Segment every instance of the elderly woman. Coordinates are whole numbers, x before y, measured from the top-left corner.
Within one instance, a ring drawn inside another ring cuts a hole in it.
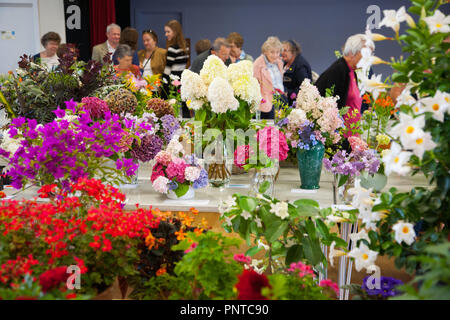
[[[124,44],[118,46],[116,50],[115,55],[119,63],[114,66],[118,77],[119,76],[126,74],[130,72],[134,74],[137,78],[141,77],[140,71],[138,66],[132,64],[133,58],[133,51],[130,46]]]
[[[288,40],[283,42],[282,58],[285,64],[284,67],[284,76],[283,81],[289,101],[290,106],[296,99],[296,96],[302,83],[306,79],[312,80],[312,73],[311,68],[309,64],[306,59],[302,56],[301,51],[301,46],[296,41],[292,40]]]
[[[280,40],[276,37],[269,37],[262,46],[262,55],[255,60],[254,65],[254,77],[259,81],[261,88],[261,92],[263,100],[260,107],[261,115],[261,119],[274,119],[273,94],[276,90],[284,92],[283,77],[283,66],[280,55],[282,47]]]
[[[45,50],[37,54],[33,57],[34,61],[43,65],[47,67],[48,70],[54,70],[59,64],[58,56],[57,55],[57,51],[61,42],[61,38],[58,33],[52,32],[47,32],[41,39],[41,43]]]
[[[357,34],[348,38],[345,45],[343,53],[343,57],[334,62],[319,78],[316,83],[321,95],[325,97],[326,89],[334,87],[334,96],[339,96],[338,104],[338,108],[341,109],[348,106],[350,109],[344,117],[345,126],[349,128],[352,123],[358,122],[361,118],[361,114],[362,98],[358,87],[357,76],[355,72],[358,64],[362,57],[361,51],[366,45],[365,36],[361,34]],[[347,138],[352,135],[350,132],[344,135]],[[348,147],[348,142],[344,142],[344,147]],[[374,47],[369,47],[373,51]]]

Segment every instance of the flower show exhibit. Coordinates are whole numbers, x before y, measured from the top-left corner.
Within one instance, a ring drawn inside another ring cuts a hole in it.
[[[443,14],[438,1],[413,0],[409,7],[384,11],[382,34],[367,29],[357,73],[361,99],[370,107],[360,115],[352,114],[348,108],[339,108],[333,86],[322,96],[314,82],[306,79],[290,104],[281,98],[282,92],[274,92],[275,121],[261,119],[260,106],[264,101],[252,62],[244,60],[227,66],[215,54],[208,57],[199,74],[186,69],[180,77],[173,76],[167,81],[159,75],[138,78],[132,73],[118,76],[110,60],[106,63],[76,61],[70,47],[60,59],[60,66],[50,71],[24,54],[15,70],[0,76],[0,106],[7,113],[8,124],[3,128],[0,150],[5,188],[0,194],[0,300],[128,299],[139,300],[349,300],[450,299],[449,193],[450,189],[449,56],[450,17]],[[382,59],[372,49],[378,41],[395,43],[402,49],[402,56]],[[369,73],[374,64],[390,65],[393,73],[387,77]],[[182,118],[182,107],[187,107],[193,118]],[[394,101],[390,92],[400,89],[401,93]]]

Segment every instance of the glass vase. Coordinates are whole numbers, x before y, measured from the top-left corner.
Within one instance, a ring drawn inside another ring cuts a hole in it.
[[[274,189],[276,180],[278,176],[279,170],[279,166],[277,163],[274,167],[259,169],[254,169],[252,176],[252,180],[251,193],[256,196],[258,194],[261,187],[265,182],[269,182],[269,188],[262,194],[268,196],[272,198],[274,197]]]
[[[228,155],[228,151],[226,145],[220,141],[216,143],[216,147],[213,152],[211,156],[208,160],[207,165],[208,179],[211,186],[216,188],[220,188],[225,187],[229,184],[231,176],[232,170],[233,161],[229,159]]]

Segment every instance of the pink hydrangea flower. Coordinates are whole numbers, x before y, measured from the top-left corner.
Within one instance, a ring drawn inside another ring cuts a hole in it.
[[[233,259],[237,262],[243,263],[246,264],[251,264],[252,260],[251,258],[246,256],[242,254],[237,254],[235,255],[234,255]]]
[[[166,166],[172,161],[172,157],[171,154],[165,151],[161,151],[161,152],[157,154],[155,158],[156,162],[165,166]]]
[[[185,177],[187,181],[193,182],[197,180],[200,176],[201,169],[197,167],[193,166],[192,166],[185,168]]]
[[[234,164],[238,167],[242,169],[245,164],[247,164],[247,161],[254,153],[253,149],[248,145],[243,145],[245,146],[238,146],[234,154]]]
[[[263,129],[258,131],[257,135],[257,139],[260,148],[266,152],[267,156],[271,159],[276,159],[280,161],[287,159],[288,155],[289,148],[286,139],[285,135],[279,130],[273,127],[268,126]]]
[[[167,194],[169,190],[169,189],[168,185],[170,181],[166,177],[162,176],[159,176],[153,183],[153,187],[156,191],[160,193]]]
[[[176,158],[168,165],[166,170],[167,176],[170,179],[176,178],[177,182],[182,183],[186,182],[185,181],[185,170],[187,166],[186,162],[182,159],[178,158]]]
[[[157,163],[153,168],[151,178],[151,182],[154,183],[154,182],[157,178],[161,176],[165,176],[164,169],[164,168],[161,164]]]

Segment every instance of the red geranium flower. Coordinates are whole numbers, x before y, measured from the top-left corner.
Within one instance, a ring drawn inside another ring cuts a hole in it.
[[[265,275],[261,275],[253,270],[244,270],[243,274],[239,278],[239,282],[235,285],[239,292],[238,300],[269,300],[261,294],[261,290],[265,287],[270,287],[268,279]]]
[[[49,270],[41,274],[39,278],[39,281],[42,288],[43,292],[47,292],[55,288],[58,288],[60,284],[65,283],[70,275],[67,272],[67,267],[63,266],[64,267],[60,267],[53,269]]]

